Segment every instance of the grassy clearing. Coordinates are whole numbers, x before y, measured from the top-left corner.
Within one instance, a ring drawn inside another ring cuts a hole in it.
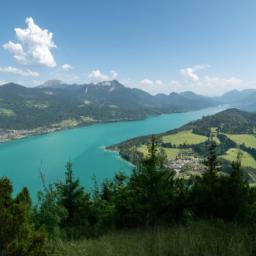
[[[202,143],[206,141],[208,138],[205,136],[195,134],[190,130],[186,131],[183,131],[173,134],[165,136],[162,137],[162,141],[165,143],[171,143],[176,145],[177,146],[184,144],[184,143],[189,145]]]
[[[226,136],[232,140],[237,144],[239,145],[244,144],[248,147],[256,148],[256,136],[251,134],[252,135],[248,134],[226,134]]]
[[[248,153],[244,151],[241,150],[242,154],[243,154],[242,161],[242,166],[245,167],[249,167],[256,168],[256,162],[254,158]],[[234,148],[232,148],[228,150],[225,155],[221,156],[225,159],[231,162],[232,161],[236,160],[237,154],[239,150],[240,149]]]
[[[87,116],[80,116],[81,120],[84,122],[92,122],[96,120],[91,117]]]
[[[84,240],[73,242],[65,242],[59,241],[54,243],[55,252],[49,254],[53,256],[106,256],[156,256],[173,256],[234,256],[246,256],[253,255],[253,243],[250,238],[246,229],[233,224],[229,224],[221,222],[214,223],[199,222],[186,226],[175,226],[171,228],[157,228],[154,230],[141,230],[115,233],[106,235],[94,240]]]
[[[174,159],[182,154],[184,155],[192,153],[192,149],[186,149],[170,148],[162,148],[164,147],[160,148],[163,149],[168,159]],[[148,153],[148,149],[146,145],[142,145],[136,149],[143,154],[145,156],[147,156]]]
[[[66,128],[70,128],[75,127],[83,123],[89,123],[95,121],[93,118],[86,116],[80,116],[81,120],[74,119],[70,119],[62,120],[61,122],[53,124],[52,127],[57,127],[62,129]]]
[[[211,130],[211,135],[214,141],[218,144],[220,144],[219,138],[217,136],[217,128],[215,127],[213,127],[209,130]]]
[[[26,106],[32,108],[43,109],[48,108],[48,103],[44,102],[40,102],[33,100],[27,100],[26,102]]]
[[[15,116],[15,112],[13,110],[5,108],[0,108],[0,115],[3,116],[7,117],[11,117]]]

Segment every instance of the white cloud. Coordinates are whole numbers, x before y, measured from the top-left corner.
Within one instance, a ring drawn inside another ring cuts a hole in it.
[[[147,78],[146,78],[137,83],[132,82],[129,80],[125,80],[123,81],[126,86],[133,88],[138,88],[142,90],[146,91],[153,95],[159,93],[169,93],[170,90],[162,80],[151,80]]]
[[[26,54],[25,53],[21,44],[17,43],[18,44],[11,42],[13,41],[9,41],[9,42],[3,45],[3,48],[9,51],[17,61],[23,64],[27,64]]]
[[[18,75],[23,76],[38,77],[40,74],[37,72],[32,71],[29,69],[24,70],[9,66],[7,67],[0,67],[0,72],[5,73],[9,73]]]
[[[206,65],[198,65],[191,67],[185,68],[180,70],[180,74],[186,78],[187,78],[193,81],[199,81],[200,79],[200,78],[196,72],[200,70],[204,70],[210,67],[208,64],[204,64]]]
[[[56,65],[54,58],[51,52],[52,48],[57,48],[53,40],[53,34],[46,29],[42,29],[36,24],[35,24],[33,19],[34,18],[30,17],[26,19],[27,28],[23,29],[19,28],[14,28],[19,43],[14,43],[11,41],[3,45],[4,49],[8,50],[14,57],[17,61],[23,64],[31,64],[35,63],[49,67],[55,67]]]
[[[180,74],[185,77],[191,79],[193,81],[197,81],[199,80],[199,76],[193,72],[195,71],[192,70],[192,68],[188,68],[180,70]]]
[[[102,74],[100,70],[92,70],[88,76],[88,77],[90,80],[90,81],[98,83],[96,82],[100,82],[108,80],[108,76],[103,74]]]
[[[173,91],[179,92],[186,91],[193,91],[202,95],[215,96],[221,95],[226,92],[231,90],[236,89],[240,90],[248,88],[248,83],[238,78],[234,77],[225,78],[217,77],[212,77],[206,76],[197,81],[172,81],[169,86],[169,88]],[[251,85],[251,87],[256,87],[252,85]]]
[[[150,93],[154,95],[160,93],[168,94],[172,92],[194,91],[195,92],[204,95],[213,96],[217,96],[231,90],[236,89],[240,90],[245,89],[249,87],[256,88],[256,84],[250,84],[250,85],[241,79],[233,76],[229,77],[205,76],[198,80],[184,79],[173,80],[170,82],[164,82],[160,80],[151,80],[146,78],[137,83],[129,79],[120,81],[128,87],[141,89]],[[198,65],[194,67],[194,70],[199,70],[209,68],[209,64],[207,67]]]
[[[0,80],[0,86],[6,84],[7,82],[3,80]]]
[[[143,86],[148,87],[146,86],[150,87],[148,86],[154,86],[154,82],[152,80],[148,79],[144,79],[140,81],[140,84]]]
[[[69,71],[74,68],[69,64],[63,64],[62,67],[62,69],[66,71]]]
[[[118,73],[114,70],[112,70],[111,69],[110,74],[111,79],[116,79],[118,77]]]
[[[164,83],[160,80],[156,80],[155,83],[157,86],[162,86],[163,84]]]
[[[243,82],[241,79],[234,77],[226,78],[214,77],[210,77],[207,76],[206,75],[205,80],[207,83],[208,84],[215,85],[222,84],[226,86],[239,86],[244,83]]]
[[[93,70],[89,73],[88,77],[91,82],[96,83],[105,81],[109,81],[117,78],[118,74],[115,70],[111,70],[109,75],[104,74],[98,69],[94,70]]]

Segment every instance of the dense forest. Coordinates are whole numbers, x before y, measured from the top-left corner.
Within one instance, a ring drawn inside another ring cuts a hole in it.
[[[82,240],[96,242],[114,232],[125,232],[128,240],[129,232],[140,235],[141,242],[152,239],[152,246],[156,241],[155,232],[164,239],[163,244],[165,251],[161,253],[153,248],[151,252],[145,252],[140,255],[239,255],[255,255],[256,251],[255,237],[256,225],[256,188],[249,186],[244,177],[244,172],[241,166],[242,155],[238,152],[236,160],[232,162],[230,175],[222,175],[220,163],[216,151],[216,144],[213,139],[209,145],[208,150],[204,163],[206,168],[202,176],[192,177],[188,180],[175,178],[173,171],[166,167],[166,157],[158,148],[158,142],[156,137],[152,136],[148,149],[148,153],[130,175],[119,172],[110,180],[105,180],[100,186],[95,179],[91,192],[86,191],[75,176],[70,162],[66,164],[65,180],[51,185],[45,184],[43,177],[44,190],[39,193],[37,202],[32,203],[26,187],[14,197],[11,181],[6,177],[0,178],[0,255],[17,255],[21,256],[38,255],[68,255],[66,250],[59,251],[58,241],[63,241],[67,246],[71,246],[70,241],[74,244],[79,244]],[[100,252],[88,255],[139,255],[131,251],[130,245],[126,244],[127,248],[122,248],[122,252],[117,253],[121,245],[114,251]],[[191,251],[180,251],[180,246],[175,247],[172,241],[182,244],[183,240]],[[186,240],[186,231],[191,236],[194,246]],[[69,255],[86,255],[84,254],[71,254],[75,249],[70,249]],[[207,234],[212,236],[210,240],[206,238]],[[159,231],[167,227],[169,231]],[[176,232],[177,236],[173,235],[171,231]],[[111,242],[111,234],[107,241]]]

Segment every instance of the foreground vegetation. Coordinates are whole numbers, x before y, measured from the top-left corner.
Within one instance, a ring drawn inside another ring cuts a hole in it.
[[[92,192],[88,193],[73,174],[72,165],[69,161],[66,167],[65,180],[51,185],[46,185],[42,176],[44,190],[39,193],[37,204],[32,205],[28,190],[24,188],[16,197],[12,197],[12,187],[8,178],[3,177],[0,181],[0,255],[38,256],[53,255],[255,255],[256,251],[255,235],[256,227],[256,189],[249,186],[245,178],[242,167],[242,155],[239,150],[236,159],[232,163],[230,175],[222,175],[220,163],[217,154],[217,145],[215,140],[210,140],[207,155],[204,162],[205,170],[201,176],[193,177],[189,179],[175,178],[174,172],[166,166],[166,157],[158,147],[158,140],[152,136],[148,149],[148,154],[142,158],[129,177],[122,173],[117,173],[112,180],[106,180],[99,186],[95,180]]]
[[[162,256],[174,255],[181,256],[227,256],[242,256],[253,255],[254,245],[249,233],[247,229],[234,224],[220,222],[210,222],[202,221],[193,223],[186,225],[177,225],[167,228],[160,228],[117,232],[108,234],[96,239],[85,239],[66,243],[60,240],[54,242],[55,250],[50,254],[53,256],[60,256],[64,255],[75,256],[82,256],[86,255],[91,256],[124,256],[134,256],[138,255],[143,256],[153,255]]]

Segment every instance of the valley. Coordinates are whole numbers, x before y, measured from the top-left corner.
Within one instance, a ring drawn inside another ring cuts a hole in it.
[[[212,99],[192,93],[182,93],[184,94],[172,93],[169,95],[159,94],[154,96],[142,90],[128,88],[116,80],[103,82],[95,84],[67,84],[55,80],[47,82],[40,86],[31,88],[12,83],[6,84],[0,86],[0,141],[23,137],[33,134],[39,134],[79,126],[97,123],[123,121],[144,119],[150,116],[154,116],[166,113],[173,113],[197,110],[209,107],[217,106],[219,103]]]
[[[123,171],[130,174],[134,166],[120,158],[118,153],[112,151],[104,150],[110,146],[137,137],[151,134],[162,133],[170,129],[176,129],[189,122],[200,118],[203,116],[212,115],[225,109],[227,107],[214,107],[196,111],[180,113],[165,114],[147,118],[143,120],[105,123],[99,123],[83,127],[79,127],[41,135],[5,142],[0,144],[0,175],[12,178],[15,192],[24,186],[28,186],[34,199],[37,193],[42,187],[40,176],[41,171],[44,175],[47,183],[55,182],[62,178],[65,162],[69,160],[73,163],[76,174],[80,179],[82,184],[88,188],[91,188],[93,183],[92,178],[96,177],[99,182],[103,181],[106,178],[111,178],[117,171]]]
[[[180,93],[160,94],[152,95],[140,89],[128,88],[116,80],[97,83],[85,84],[67,84],[57,80],[51,80],[37,87],[27,87],[17,84],[11,83],[0,86],[0,142],[27,137],[29,136],[43,134],[71,128],[99,123],[138,120],[153,116],[170,113],[178,113],[196,110],[225,104],[247,110],[250,104],[249,110],[256,110],[253,106],[255,90],[233,91],[226,93],[220,97],[208,97],[200,95],[187,91]]]

